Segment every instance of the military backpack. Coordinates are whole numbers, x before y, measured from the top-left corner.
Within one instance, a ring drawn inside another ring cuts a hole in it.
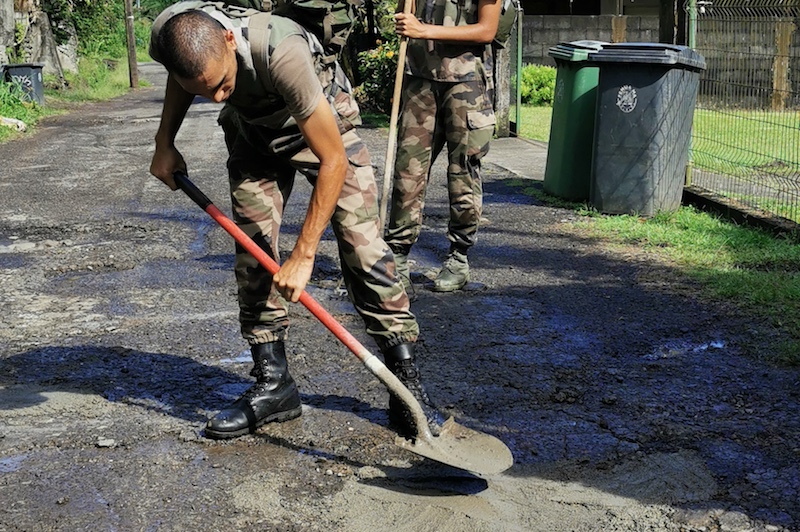
[[[362,0],[276,0],[274,4],[271,0],[223,0],[223,4],[277,14],[293,20],[315,35],[320,41],[332,60],[340,55],[344,47],[358,17],[358,10],[362,4]]]

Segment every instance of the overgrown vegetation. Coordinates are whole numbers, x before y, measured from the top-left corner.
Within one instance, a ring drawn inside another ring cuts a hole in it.
[[[78,42],[79,56],[109,59],[117,59],[126,57],[127,51],[124,6],[124,2],[98,2],[90,0],[42,0],[42,8],[49,16],[57,43],[62,44],[66,43],[70,34],[70,28],[74,28]],[[137,50],[146,48],[149,37],[150,21],[160,10],[173,3],[167,0],[146,0],[141,2],[134,21],[134,30]]]
[[[63,89],[58,88],[56,80],[52,77],[46,78],[46,95],[52,103],[63,102],[102,101],[124,94],[130,90],[129,71],[127,61],[116,59],[105,59],[94,56],[81,57],[79,64],[79,69],[77,73],[65,73],[67,87]],[[140,80],[140,85],[144,84]]]
[[[360,76],[364,81],[356,90],[356,96],[361,107],[368,111],[389,114],[391,113],[392,101],[397,64],[397,56],[399,45],[399,40],[391,37],[389,41],[379,43],[378,48],[359,53],[359,60],[358,65]]]
[[[33,126],[41,117],[58,112],[66,102],[73,102],[105,100],[123,94],[129,90],[129,72],[127,62],[127,41],[125,27],[124,6],[122,2],[94,2],[90,0],[43,0],[42,7],[49,17],[57,44],[67,43],[73,34],[77,39],[79,60],[77,73],[66,72],[63,80],[51,75],[46,75],[44,81],[47,106],[43,108],[25,100],[21,92],[15,90],[8,84],[0,84],[0,116],[21,120],[28,126]],[[147,49],[151,19],[172,2],[168,0],[145,0],[140,2],[141,7],[136,13],[134,28],[138,60],[149,60]],[[25,36],[25,26],[20,23],[16,25],[14,45],[6,49],[11,63],[29,61],[22,54],[22,46]],[[0,127],[0,142],[19,134],[12,128]]]
[[[394,30],[394,21],[395,3],[384,0],[377,0],[374,7],[375,24],[379,37],[375,47],[358,53],[358,78],[363,81],[356,87],[355,95],[361,108],[368,112],[390,114],[391,110],[400,41]]]
[[[45,109],[33,103],[26,101],[24,93],[21,88],[13,84],[0,81],[0,117],[10,118],[21,121],[27,125],[33,123],[48,112]],[[16,129],[4,126],[0,128],[0,142],[17,135]]]
[[[22,61],[22,58],[20,54],[20,46],[24,38],[25,28],[20,22],[16,22],[14,32],[14,40],[11,46],[6,47],[6,54],[10,63],[18,63]]]

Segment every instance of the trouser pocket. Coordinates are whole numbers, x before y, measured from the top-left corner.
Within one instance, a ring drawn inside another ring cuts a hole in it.
[[[494,135],[496,120],[494,111],[490,108],[480,110],[475,110],[467,112],[468,140],[468,145],[467,156],[473,160],[477,160],[481,158],[488,152],[490,142]]]

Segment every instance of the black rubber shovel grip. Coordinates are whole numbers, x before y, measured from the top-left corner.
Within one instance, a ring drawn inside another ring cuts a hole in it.
[[[173,172],[173,177],[176,184],[182,191],[186,193],[188,197],[204,210],[206,210],[213,202],[198,188],[193,183],[184,172],[180,171]]]

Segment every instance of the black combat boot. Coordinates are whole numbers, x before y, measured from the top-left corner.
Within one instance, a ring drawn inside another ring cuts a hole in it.
[[[207,423],[205,432],[208,437],[216,439],[227,439],[254,432],[256,428],[268,422],[284,421],[301,416],[301,403],[296,384],[289,374],[283,340],[269,343],[252,345],[251,349],[254,365],[251,375],[256,377],[256,383],[241,396],[235,403],[212,418]]]
[[[438,435],[442,421],[441,417],[432,404],[420,380],[420,373],[415,363],[415,343],[404,343],[384,350],[384,357],[386,366],[409,390],[419,403],[422,408],[429,425],[432,435]],[[416,425],[412,413],[398,397],[390,393],[389,404],[389,417],[390,425],[394,426],[402,436],[410,439],[417,435]]]

